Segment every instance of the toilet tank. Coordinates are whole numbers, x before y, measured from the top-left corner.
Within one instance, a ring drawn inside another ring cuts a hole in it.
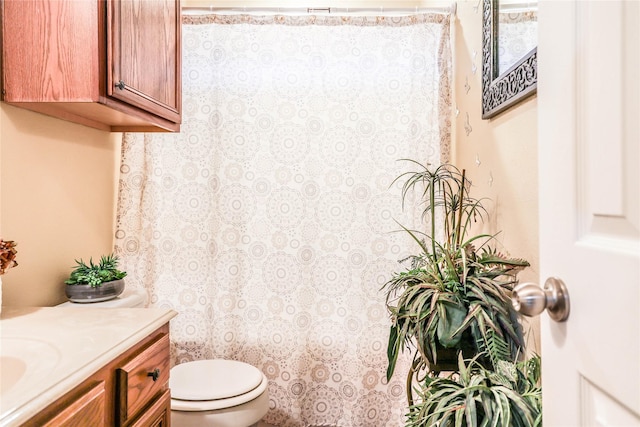
[[[141,290],[131,289],[125,287],[124,291],[117,297],[107,301],[88,303],[77,303],[69,301],[58,305],[57,307],[79,307],[86,308],[90,307],[103,308],[126,308],[145,307],[147,300],[147,293]]]

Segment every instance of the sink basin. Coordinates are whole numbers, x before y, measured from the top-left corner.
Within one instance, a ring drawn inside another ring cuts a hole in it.
[[[28,393],[30,389],[38,389],[34,385],[42,381],[60,362],[60,353],[55,346],[47,342],[35,339],[18,337],[1,337],[0,342],[0,406],[6,409],[5,403],[10,405],[11,397],[17,394]]]
[[[0,356],[0,394],[8,392],[24,375],[26,371],[26,363],[21,359],[9,356]]]

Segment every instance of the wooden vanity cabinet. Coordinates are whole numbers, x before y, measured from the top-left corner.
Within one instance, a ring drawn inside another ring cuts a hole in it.
[[[10,104],[95,128],[111,131],[179,131],[181,119],[181,17],[180,0],[148,0],[142,1],[120,0],[2,0],[2,100]]]
[[[104,417],[106,400],[105,393],[105,384],[103,380],[86,390],[78,389],[76,393],[70,398],[70,401],[61,405],[62,409],[52,418],[43,424],[43,427],[57,427],[88,426],[101,425]]]
[[[156,396],[160,395],[166,390],[169,379],[170,364],[168,355],[169,349],[169,335],[164,335],[144,349],[125,364],[116,369],[116,399],[117,425],[126,425],[137,417]]]
[[[170,427],[170,402],[169,377],[170,365],[169,326],[166,324],[117,357],[76,387],[57,400],[24,424],[24,426],[79,427],[114,427]]]

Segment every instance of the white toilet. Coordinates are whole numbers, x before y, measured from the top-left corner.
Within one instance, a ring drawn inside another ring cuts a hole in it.
[[[268,381],[262,372],[253,366],[239,361],[217,359],[193,361],[174,366],[171,370],[170,378],[171,400],[171,421],[173,427],[247,427],[256,425],[269,410]]]
[[[239,361],[216,359],[189,362],[174,366],[171,370],[169,386],[171,390],[171,423],[173,427],[245,427],[256,426],[269,409],[268,380],[260,370],[253,366]],[[65,302],[58,307],[132,308],[146,306],[146,293],[125,288],[122,294],[111,300],[93,303],[81,303]]]

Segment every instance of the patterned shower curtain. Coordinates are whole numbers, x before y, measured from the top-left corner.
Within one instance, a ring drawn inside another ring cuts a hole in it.
[[[405,382],[409,355],[402,359],[390,383],[385,378],[389,320],[381,287],[399,267],[398,261],[416,250],[416,245],[401,232],[399,224],[420,229],[420,208],[410,198],[403,209],[397,175],[416,168],[404,158],[437,164],[448,159],[450,140],[450,85],[451,61],[448,14],[423,14],[406,17],[355,17],[212,15],[183,17],[183,125],[180,134],[124,134],[115,249],[127,274],[127,286],[147,291],[150,306],[175,309],[179,314],[171,323],[172,360],[174,364],[205,358],[224,358],[245,361],[261,369],[269,379],[270,410],[264,420],[276,426],[401,426],[406,411]]]

